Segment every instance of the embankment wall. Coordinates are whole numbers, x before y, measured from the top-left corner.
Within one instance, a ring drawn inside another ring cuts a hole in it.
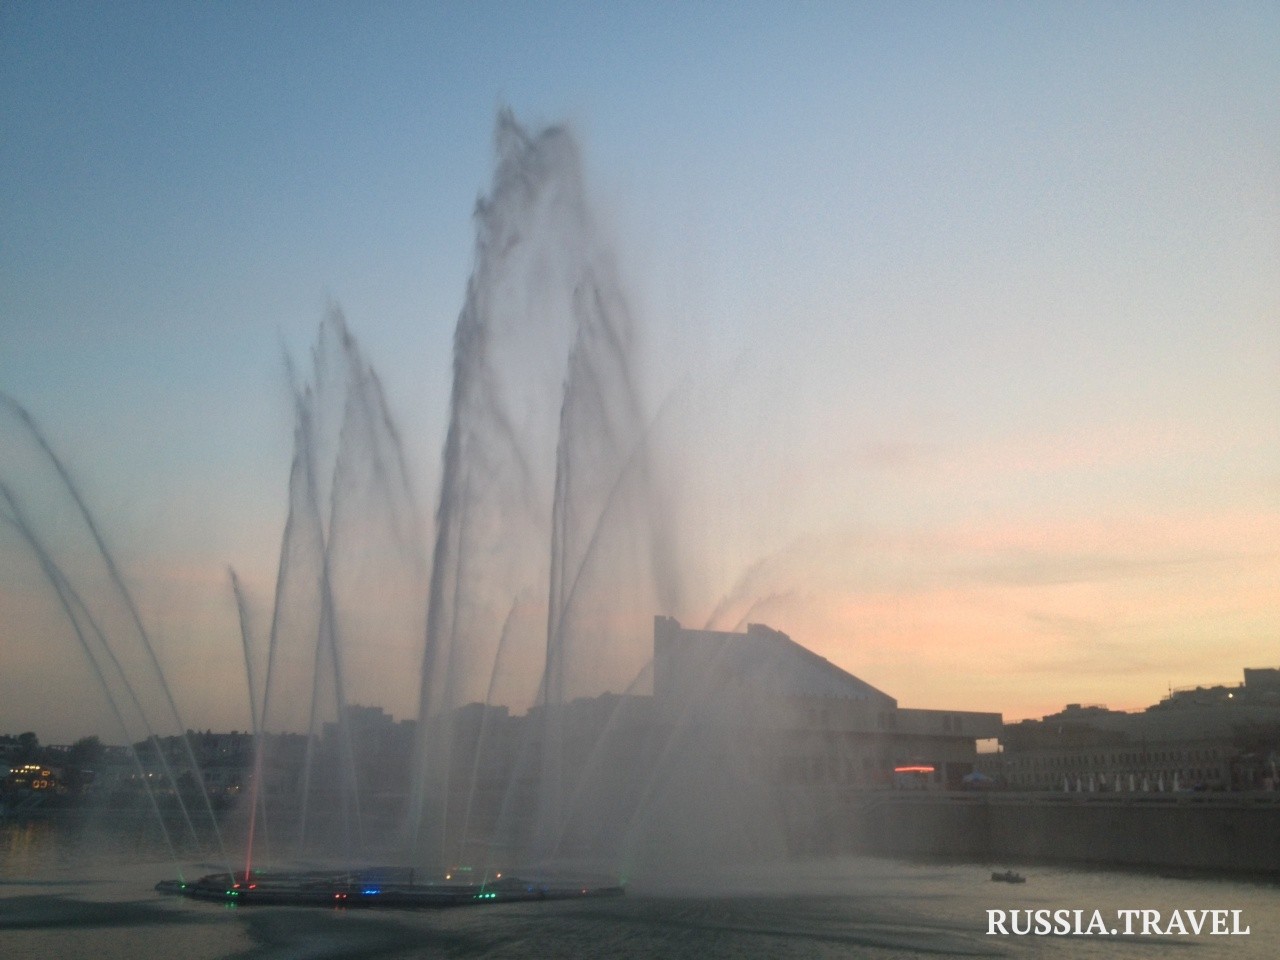
[[[1052,860],[1148,867],[1190,868],[1280,874],[1280,794],[1103,795],[1099,794],[899,793],[864,794],[849,808],[848,837],[852,849],[887,855],[958,856],[1005,862]]]

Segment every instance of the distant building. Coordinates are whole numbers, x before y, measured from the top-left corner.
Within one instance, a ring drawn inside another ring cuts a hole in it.
[[[22,747],[14,736],[7,735],[0,735],[0,774],[7,775],[14,766],[20,765],[23,752]]]
[[[0,781],[0,793],[11,794],[30,792],[46,792],[50,794],[65,794],[67,790],[63,770],[59,767],[36,763],[27,763],[9,769],[7,777]]]
[[[1185,790],[1273,790],[1280,784],[1280,669],[1246,669],[1244,684],[1189,687],[1171,691],[1167,698],[1139,713],[1071,704],[1058,713],[1005,726],[1001,739],[1002,753],[984,759],[981,768],[1013,789],[1142,792]]]
[[[4,767],[5,776],[0,777],[0,817],[29,815],[55,808],[75,800],[92,778],[92,774],[82,774],[80,771],[45,762],[19,764]]]
[[[777,776],[786,781],[804,783],[839,783],[859,787],[901,785],[958,788],[975,767],[977,740],[999,737],[1003,723],[999,713],[902,708],[897,700],[767,626],[751,624],[744,633],[684,629],[672,617],[655,617],[654,654],[654,695],[661,712],[706,710],[737,714],[752,726],[786,732],[782,755],[775,758]]]
[[[1210,686],[1181,687],[1171,690],[1168,697],[1147,710],[1175,710],[1208,706],[1253,707],[1280,709],[1280,668],[1245,668],[1244,672],[1244,683],[1236,685],[1219,684]]]

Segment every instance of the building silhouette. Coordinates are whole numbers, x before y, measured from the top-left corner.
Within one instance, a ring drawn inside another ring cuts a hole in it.
[[[1160,792],[1191,790],[1275,790],[1280,784],[1280,669],[1245,669],[1243,684],[1186,687],[1172,690],[1166,698],[1138,713],[1112,710],[1100,705],[1069,704],[1059,713],[1004,726],[1000,755],[983,758],[982,771],[1017,790]]]

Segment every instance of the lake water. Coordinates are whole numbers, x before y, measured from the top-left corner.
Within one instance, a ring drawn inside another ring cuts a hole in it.
[[[224,868],[216,864],[183,864],[155,855],[154,837],[144,828],[101,830],[50,822],[0,824],[0,957],[104,958],[108,960],[234,958],[272,960],[319,958],[703,958],[914,958],[948,956],[1062,958],[1274,958],[1280,955],[1280,884],[1221,878],[1174,878],[1130,872],[1019,865],[1026,884],[993,883],[989,874],[1007,864],[913,863],[858,858],[835,858],[677,877],[658,885],[633,885],[624,898],[466,907],[446,910],[235,907],[162,896],[153,891],[154,882],[184,873],[189,878]],[[989,935],[989,910],[1082,910],[1080,924],[1086,927],[1096,910],[1107,925],[1122,929],[1122,910],[1159,910],[1165,927],[1173,911],[1236,910],[1249,935]]]

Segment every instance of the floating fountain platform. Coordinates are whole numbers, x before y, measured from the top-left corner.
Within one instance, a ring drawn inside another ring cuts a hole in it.
[[[196,899],[248,905],[433,908],[518,902],[577,899],[621,896],[625,892],[621,885],[527,881],[511,876],[480,883],[432,882],[414,883],[412,874],[404,871],[372,870],[353,873],[306,872],[294,873],[214,873],[195,881],[163,880],[156,884],[157,892]]]

